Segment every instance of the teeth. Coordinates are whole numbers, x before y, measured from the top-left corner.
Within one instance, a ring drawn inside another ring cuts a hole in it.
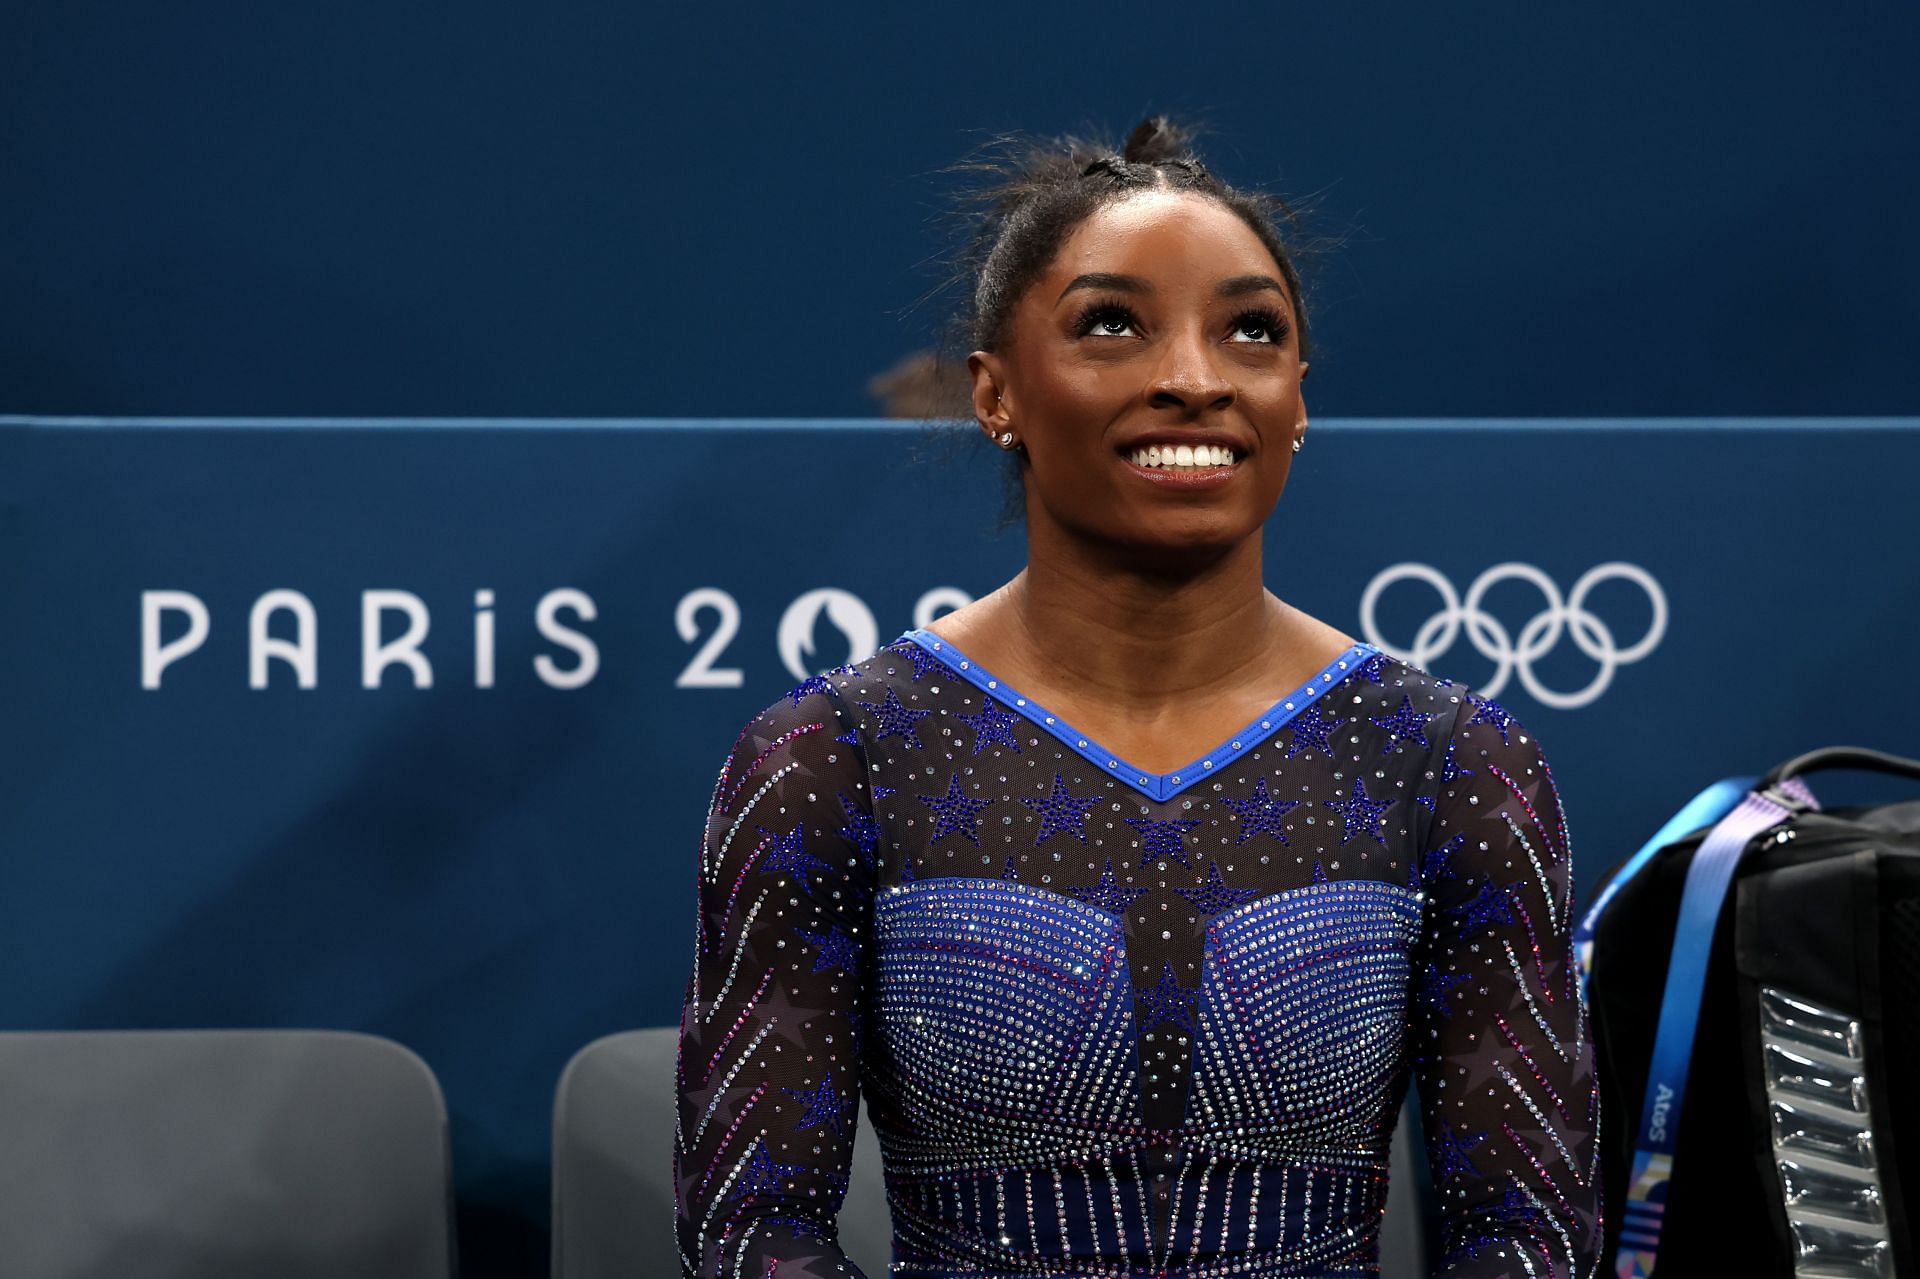
[[[1129,457],[1134,464],[1144,467],[1163,467],[1192,469],[1236,465],[1237,459],[1232,450],[1221,446],[1201,445],[1157,445],[1135,450]]]

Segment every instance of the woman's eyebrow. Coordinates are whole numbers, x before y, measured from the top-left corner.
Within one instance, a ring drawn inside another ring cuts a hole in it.
[[[1075,290],[1101,288],[1135,294],[1147,294],[1153,291],[1152,284],[1138,277],[1105,272],[1084,273],[1076,277],[1063,289],[1056,302]]]
[[[1286,291],[1280,282],[1269,276],[1262,274],[1251,274],[1229,278],[1218,285],[1217,294],[1222,297],[1234,297],[1260,291],[1271,290],[1285,295]]]
[[[1154,291],[1151,283],[1139,277],[1107,272],[1092,272],[1078,275],[1064,287],[1056,302],[1075,290],[1086,289],[1105,289],[1138,295],[1149,294]],[[1286,290],[1279,280],[1264,274],[1255,273],[1228,278],[1221,282],[1215,291],[1219,297],[1228,298],[1264,291],[1272,291],[1286,296]]]

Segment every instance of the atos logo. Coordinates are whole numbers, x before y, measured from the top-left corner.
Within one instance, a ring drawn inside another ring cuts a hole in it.
[[[1360,620],[1366,639],[1395,657],[1427,670],[1464,635],[1474,649],[1497,665],[1494,675],[1476,688],[1485,697],[1497,697],[1512,674],[1540,704],[1562,710],[1589,706],[1607,689],[1617,667],[1642,660],[1660,643],[1667,625],[1668,607],[1665,593],[1649,571],[1628,562],[1602,563],[1583,574],[1565,596],[1547,573],[1529,564],[1510,562],[1491,567],[1474,579],[1463,598],[1448,578],[1429,564],[1401,563],[1381,571],[1367,586],[1360,604]],[[1391,643],[1381,635],[1376,616],[1381,595],[1401,581],[1423,582],[1439,596],[1439,606],[1418,628],[1409,646]],[[1587,608],[1588,595],[1602,582],[1618,579],[1630,583],[1645,595],[1652,616],[1643,635],[1623,648],[1604,619]],[[1564,634],[1583,655],[1598,663],[1598,670],[1587,686],[1568,693],[1547,688],[1532,667],[1560,643]],[[1490,587],[1512,579],[1537,589],[1545,605],[1513,633],[1482,605]]]
[[[421,598],[405,590],[367,590],[361,593],[361,685],[376,690],[387,667],[402,665],[416,688],[432,688],[436,672],[423,647],[432,620]],[[298,590],[276,589],[261,595],[250,608],[248,624],[249,688],[266,689],[271,660],[287,663],[300,689],[315,689],[318,680],[317,613],[310,599]],[[150,590],[141,594],[141,688],[159,690],[165,670],[199,650],[210,636],[211,614],[203,600],[188,591]],[[561,587],[542,596],[535,608],[535,623],[542,637],[576,654],[578,660],[564,668],[546,653],[531,659],[536,676],[554,689],[572,690],[588,684],[598,672],[601,654],[592,639],[560,621],[563,611],[591,623],[598,614],[593,600],[582,591]],[[484,589],[476,591],[473,624],[473,687],[495,686],[494,592]],[[269,624],[279,611],[293,617],[293,638],[270,635]],[[404,632],[395,639],[383,640],[383,623],[390,612],[404,619]],[[185,618],[185,632],[162,642],[169,616]]]
[[[1657,1084],[1656,1100],[1652,1111],[1649,1133],[1650,1140],[1657,1142],[1666,1142],[1668,1138],[1667,1122],[1670,1109],[1674,1096],[1674,1090],[1665,1083]]]

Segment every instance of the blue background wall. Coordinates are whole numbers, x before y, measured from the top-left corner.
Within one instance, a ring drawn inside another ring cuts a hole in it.
[[[1313,227],[1347,242],[1312,273],[1323,346],[1309,390],[1315,413],[1332,416],[1904,413],[1919,410],[1920,265],[1910,228],[1920,202],[1919,6],[1869,3],[1824,10],[1785,0],[1670,5],[1099,5],[838,6],[209,3],[151,4],[8,4],[0,52],[0,411],[77,413],[850,416],[871,412],[865,379],[926,342],[938,308],[900,313],[935,280],[921,263],[944,247],[937,170],[988,130],[1125,129],[1148,108],[1201,114],[1217,130],[1205,153],[1229,179],[1319,198]]]

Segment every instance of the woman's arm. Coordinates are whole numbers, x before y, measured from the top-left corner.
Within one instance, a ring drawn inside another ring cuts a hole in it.
[[[1593,1046],[1572,947],[1572,860],[1559,794],[1539,744],[1521,723],[1496,703],[1463,691],[1464,699],[1441,764],[1433,823],[1419,874],[1427,900],[1423,967],[1414,1020],[1416,1062],[1430,1164],[1445,1223],[1444,1254],[1434,1273],[1453,1279],[1520,1279],[1524,1276],[1588,1279],[1598,1268],[1603,1226],[1598,1156],[1599,1099]]]
[[[699,862],[696,951],[683,1008],[675,1160],[677,1231],[684,1275],[701,1279],[764,1279],[777,1268],[779,1279],[840,1279],[861,1274],[837,1246],[836,1216],[845,1191],[858,1113],[858,1069],[863,982],[878,838],[855,730],[825,679],[815,677],[751,722],[734,745],[714,789]]]

